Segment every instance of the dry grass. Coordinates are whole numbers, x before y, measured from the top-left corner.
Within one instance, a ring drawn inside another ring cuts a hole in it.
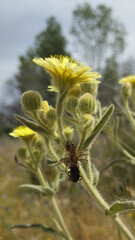
[[[51,240],[60,239],[50,235],[44,234],[38,230],[30,229],[25,230],[17,229],[10,231],[9,227],[16,224],[27,223],[43,223],[51,227],[52,223],[53,213],[50,205],[46,198],[38,194],[20,189],[16,188],[21,184],[28,183],[30,179],[30,174],[19,166],[17,166],[13,160],[18,148],[21,145],[18,141],[10,139],[6,137],[0,140],[0,150],[1,154],[0,159],[0,228],[0,240],[47,240]],[[109,217],[106,217],[102,211],[94,203],[83,189],[81,189],[79,185],[69,182],[65,182],[60,186],[60,191],[57,195],[57,200],[60,207],[66,223],[70,232],[75,240],[119,240],[116,227]],[[122,239],[125,240],[124,236]]]

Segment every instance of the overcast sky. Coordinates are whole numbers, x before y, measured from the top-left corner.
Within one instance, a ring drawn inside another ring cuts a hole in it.
[[[24,54],[28,47],[34,43],[34,39],[37,34],[44,29],[46,19],[50,16],[54,15],[62,26],[62,28],[64,35],[68,35],[72,18],[72,12],[77,5],[85,2],[84,0],[18,0],[0,0],[0,99],[1,101],[5,81],[13,76],[17,72],[18,60],[19,55]],[[105,4],[113,8],[113,16],[114,16],[125,25],[125,27],[128,33],[127,42],[127,47],[123,57],[125,60],[130,57],[134,57],[135,49],[135,0],[95,0],[87,0],[93,7],[99,4]]]

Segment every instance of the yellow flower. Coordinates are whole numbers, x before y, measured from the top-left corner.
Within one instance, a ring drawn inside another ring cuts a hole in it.
[[[28,137],[33,135],[37,133],[36,132],[27,127],[22,125],[23,126],[19,126],[17,127],[10,133],[8,134],[16,138],[17,137],[28,138]]]
[[[135,75],[129,75],[119,80],[119,84],[125,84],[126,83],[135,84]]]
[[[32,61],[41,66],[51,75],[52,79],[52,85],[54,86],[50,86],[50,90],[53,91],[62,92],[66,90],[75,86],[76,84],[81,83],[88,83],[95,82],[97,83],[100,82],[95,79],[102,77],[97,73],[99,72],[89,72],[93,69],[89,67],[82,64],[79,65],[79,61],[76,61],[72,58],[67,57],[63,56],[51,56],[50,58],[46,58],[44,59],[40,58],[36,59],[36,58]]]
[[[50,107],[47,101],[43,101],[43,106],[44,112],[47,112],[50,108]]]

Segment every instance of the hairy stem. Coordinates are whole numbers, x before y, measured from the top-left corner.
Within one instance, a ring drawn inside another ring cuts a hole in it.
[[[62,216],[57,204],[55,197],[53,197],[52,196],[51,201],[53,208],[58,220],[59,220],[59,222],[64,232],[66,237],[68,237],[65,239],[69,240],[73,240],[68,230],[67,229],[66,225],[65,224]]]
[[[82,183],[84,187],[88,192],[93,199],[98,203],[103,210],[105,210],[109,209],[109,205],[107,203],[96,188],[91,184],[89,179],[86,176],[84,171],[80,165],[80,171],[82,178]],[[120,218],[119,216],[115,215],[111,217],[113,218],[112,219],[116,222],[118,226],[125,235],[126,236],[128,240],[135,240],[134,236],[132,234],[127,227]]]
[[[63,94],[60,95],[60,93],[57,97],[56,108],[57,122],[58,128],[58,132],[61,137],[62,138],[64,143],[65,143],[65,138],[63,132],[63,125],[62,118],[64,107],[65,98],[67,93],[67,89]]]
[[[62,228],[66,239],[69,240],[73,240],[64,222],[64,220],[62,216],[58,206],[56,200],[54,196],[53,196],[49,198],[51,202],[52,206],[57,217],[58,222],[59,220],[60,225]],[[38,168],[37,173],[37,175],[39,179],[42,186],[47,187],[49,186],[49,183],[47,182],[46,181],[41,168]]]
[[[55,151],[54,151],[50,142],[49,139],[45,139],[47,147],[52,156],[55,160],[59,161],[59,158]]]

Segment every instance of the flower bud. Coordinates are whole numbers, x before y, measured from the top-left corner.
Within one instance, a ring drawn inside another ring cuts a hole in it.
[[[92,94],[88,93],[83,94],[81,97],[80,97],[78,105],[79,109],[82,114],[94,114],[96,111],[97,107],[97,103],[95,98]]]
[[[131,83],[127,82],[122,85],[121,93],[124,98],[127,98],[131,96],[132,92],[132,88]]]
[[[39,138],[36,142],[36,147],[41,150],[44,146],[44,142],[43,139]]]
[[[95,118],[90,114],[85,114],[84,113],[83,118],[84,123],[91,122],[95,121]]]
[[[98,89],[98,84],[96,83],[84,83],[86,84],[81,84],[81,88],[84,93],[90,93],[94,96],[96,97]]]
[[[94,117],[90,114],[84,114],[83,117],[83,129],[86,128],[93,129],[93,128],[95,124],[95,117]]]
[[[50,121],[54,122],[56,119],[56,112],[54,108],[50,108],[47,112],[46,114],[46,118],[49,122]]]
[[[74,112],[76,107],[77,107],[78,101],[77,97],[73,96],[70,96],[67,98],[66,107],[69,112]]]
[[[28,91],[27,91],[22,94],[21,101],[22,108],[24,109],[24,112],[28,113],[30,112],[34,112],[41,108],[42,108],[43,100],[41,96],[37,91],[30,90]]]
[[[64,133],[66,137],[66,139],[70,140],[72,137],[74,129],[69,126],[68,126],[64,128]]]
[[[40,152],[38,150],[34,150],[32,153],[34,157],[34,159],[36,160],[36,164],[39,160]]]
[[[80,85],[77,85],[69,91],[68,96],[72,96],[79,97],[82,91],[81,92],[81,88]]]
[[[27,153],[28,155],[27,149],[25,147],[21,147],[18,151],[18,154],[21,159],[26,159],[27,157]]]

